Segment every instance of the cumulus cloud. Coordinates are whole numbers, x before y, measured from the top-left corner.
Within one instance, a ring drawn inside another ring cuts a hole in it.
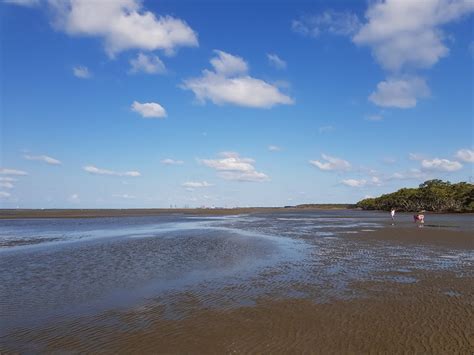
[[[6,175],[23,176],[28,175],[28,173],[24,171],[15,169],[4,168],[0,168],[0,175]]]
[[[406,109],[416,106],[418,99],[429,96],[429,90],[424,80],[414,75],[414,70],[421,68],[430,68],[442,58],[448,55],[449,51],[444,42],[448,36],[442,30],[442,26],[459,19],[474,11],[474,2],[470,0],[437,0],[415,1],[386,0],[371,3],[365,15],[366,21],[352,38],[353,42],[359,45],[366,45],[370,47],[377,62],[393,76],[379,83],[376,91],[369,96],[369,100],[381,107],[393,107]],[[409,78],[402,74],[411,73]]]
[[[12,189],[14,186],[11,182],[5,181],[1,181],[0,179],[0,188]]]
[[[136,197],[132,195],[126,194],[113,194],[112,197],[115,197],[125,199],[135,199]]]
[[[449,50],[443,42],[446,36],[440,27],[450,22],[457,20],[474,11],[474,2],[470,0],[437,0],[415,1],[386,0],[386,1],[374,2],[370,5],[366,13],[367,21],[353,37],[353,41],[357,44],[370,46],[377,61],[386,69],[390,71],[398,71],[406,67],[414,67],[429,68],[439,61],[439,59],[447,55]]]
[[[232,152],[220,152],[221,159],[206,159],[200,160],[201,164],[205,165],[218,171],[221,178],[228,180],[247,182],[261,182],[269,180],[268,176],[262,172],[258,172],[254,166],[255,160],[250,158],[242,158],[238,153]]]
[[[270,64],[271,65],[277,69],[286,69],[287,65],[287,63],[278,56],[279,55],[267,53],[267,58]]]
[[[409,153],[409,155],[408,156],[410,160],[416,161],[420,161],[424,159],[425,159],[425,155],[424,155],[420,153]]]
[[[0,199],[5,199],[10,197],[12,195],[9,193],[4,191],[0,191]]]
[[[379,186],[383,185],[383,182],[381,178],[377,176],[372,176],[369,180],[363,179],[345,179],[341,181],[342,183],[343,184],[347,186],[359,188],[369,186]]]
[[[303,16],[292,22],[292,28],[294,32],[313,37],[317,37],[324,33],[327,33],[335,35],[352,35],[359,29],[361,25],[357,15],[349,12],[340,12],[332,10],[327,10],[320,14],[309,16]]]
[[[354,187],[362,187],[366,185],[367,183],[368,182],[364,179],[356,180],[358,179],[344,179],[346,180],[342,180],[342,183],[347,186]]]
[[[247,73],[248,69],[248,65],[241,57],[235,56],[220,50],[213,50],[218,55],[210,60],[211,65],[214,67],[214,71],[218,74],[225,76],[229,76],[243,74]]]
[[[322,153],[322,157],[324,161],[312,160],[308,161],[313,165],[324,171],[345,171],[350,170],[351,166],[351,164],[347,161],[340,158],[332,157],[328,155]]]
[[[113,57],[119,52],[131,49],[137,49],[150,51],[157,50],[164,50],[171,54],[179,46],[198,46],[197,34],[183,20],[168,16],[156,16],[151,12],[143,9],[142,1],[136,0],[95,1],[87,0],[50,0],[49,4],[54,16],[54,26],[70,35],[99,37],[104,41],[105,49],[109,56]]]
[[[62,164],[61,161],[46,155],[30,155],[26,154],[22,157],[27,160],[38,161],[43,162],[50,165],[60,165]]]
[[[137,171],[118,172],[110,170],[98,168],[94,166],[90,165],[88,166],[83,167],[83,170],[91,174],[98,175],[118,176],[127,177],[137,177],[141,176],[141,173]]]
[[[154,102],[146,103],[140,103],[136,101],[134,101],[131,106],[132,111],[139,113],[142,117],[147,118],[165,118],[167,115],[166,110],[159,104]]]
[[[209,101],[219,105],[230,104],[247,107],[258,108],[270,108],[279,104],[293,104],[293,99],[281,92],[277,86],[268,83],[262,80],[254,78],[248,75],[248,64],[240,57],[229,54],[222,51],[215,50],[216,56],[210,60],[214,70],[203,70],[201,77],[186,79],[181,86],[184,90],[191,90],[194,94],[197,100],[202,103]]]
[[[456,152],[455,157],[460,160],[464,162],[474,163],[474,151],[466,148],[467,149],[461,149]]]
[[[92,77],[92,75],[88,68],[84,66],[77,66],[73,67],[73,74],[78,78],[84,79],[88,79]]]
[[[378,83],[376,91],[369,96],[369,100],[378,106],[384,107],[407,108],[415,107],[419,98],[430,96],[430,91],[424,79],[417,77],[406,77],[404,78],[390,78],[382,82]]]
[[[459,170],[464,166],[462,164],[456,161],[451,161],[447,159],[443,159],[435,158],[434,159],[428,160],[429,159],[424,159],[421,161],[421,165],[423,169],[428,170],[444,172],[451,172]]]
[[[199,182],[194,181],[190,181],[182,184],[183,187],[195,189],[193,188],[202,188],[209,187],[213,186],[213,185],[205,181]]]
[[[13,178],[8,176],[0,176],[0,188],[7,189],[13,189],[14,185],[12,184],[17,180]]]
[[[274,152],[280,151],[283,150],[279,147],[274,145],[269,145],[268,148],[268,150]]]
[[[68,201],[72,203],[78,203],[80,202],[80,198],[78,194],[77,193],[73,193],[75,194],[71,194],[68,198]]]
[[[143,53],[138,53],[137,57],[130,60],[131,70],[132,73],[136,73],[141,72],[149,74],[161,74],[167,72],[164,64],[158,56],[154,55],[147,55]]]
[[[161,163],[167,165],[180,165],[184,164],[184,161],[180,160],[176,160],[168,158],[161,160]]]
[[[54,24],[56,28],[65,32],[70,35],[99,37],[104,41],[105,49],[109,56],[113,57],[119,52],[130,49],[138,49],[150,51],[160,49],[172,53],[179,46],[190,46],[194,47],[198,45],[197,35],[184,21],[170,16],[156,16],[152,12],[144,10],[140,0],[93,1],[89,0],[50,0],[49,4],[54,13]]]
[[[400,180],[421,179],[425,179],[427,176],[427,174],[419,169],[413,168],[415,169],[410,169],[404,172],[397,172],[392,174],[387,177],[387,180]]]

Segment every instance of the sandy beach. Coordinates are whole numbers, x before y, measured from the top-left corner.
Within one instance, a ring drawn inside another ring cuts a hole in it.
[[[380,214],[327,211],[283,214],[267,212],[231,217],[198,216],[186,218],[179,227],[126,239],[98,239],[77,244],[47,242],[27,248],[17,246],[2,255],[2,267],[9,263],[12,272],[2,274],[4,302],[8,328],[1,333],[1,352],[194,353],[429,353],[436,354],[457,353],[468,354],[474,351],[474,333],[472,328],[474,287],[473,242],[469,217],[434,217],[422,229],[411,223],[407,214],[394,227]],[[44,307],[31,322],[13,320],[20,315],[18,301],[25,313],[31,314]],[[25,297],[24,292],[36,282],[36,286]],[[93,260],[101,260],[101,267]]]

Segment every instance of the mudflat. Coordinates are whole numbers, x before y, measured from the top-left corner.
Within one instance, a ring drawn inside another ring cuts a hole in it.
[[[0,290],[2,297],[1,351],[40,352],[169,353],[412,353],[472,353],[474,349],[474,331],[472,325],[474,314],[474,241],[470,218],[466,216],[429,216],[424,227],[415,226],[408,214],[399,216],[393,226],[385,214],[356,211],[315,211],[275,213],[270,212],[232,216],[151,216],[81,219],[11,220],[0,227],[0,235],[9,233],[25,243],[0,248]]]

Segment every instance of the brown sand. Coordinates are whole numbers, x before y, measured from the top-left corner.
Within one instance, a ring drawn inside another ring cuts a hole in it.
[[[232,215],[252,213],[288,212],[318,210],[322,209],[327,210],[347,209],[349,205],[339,204],[322,204],[320,205],[314,205],[310,208],[306,208],[260,207],[238,208],[191,208],[183,209],[179,208],[171,209],[158,208],[144,209],[50,209],[0,209],[0,219],[37,218],[84,218],[107,217],[122,217],[167,215],[178,214],[207,215]]]
[[[38,329],[19,329],[0,341],[0,352],[19,349],[32,352],[70,352],[198,354],[227,353],[263,353],[267,354],[300,353],[338,354],[343,353],[391,353],[474,354],[474,287],[473,264],[467,264],[463,272],[414,271],[409,274],[419,281],[412,283],[397,283],[391,280],[358,282],[350,285],[358,296],[348,300],[334,299],[321,304],[307,298],[280,298],[271,294],[257,300],[256,306],[208,307],[198,293],[182,292],[173,303],[175,313],[181,317],[170,317],[162,300],[151,300],[144,306],[123,311],[109,311],[98,315],[60,322]],[[473,251],[473,233],[427,227],[389,226],[380,230],[346,236],[376,242],[387,240],[395,244],[436,244],[445,247]],[[298,286],[289,284],[289,288]]]
[[[473,250],[474,248],[474,236],[472,232],[426,226],[420,228],[414,225],[400,227],[396,226],[394,227],[390,226],[368,233],[362,233],[355,235],[348,235],[349,237],[356,238],[360,240],[386,241],[390,241],[397,244],[439,245],[454,248],[468,249]]]
[[[424,279],[416,284],[364,283],[355,286],[368,294],[366,298],[317,304],[303,299],[290,299],[282,300],[262,299],[253,307],[243,307],[227,310],[206,309],[201,306],[198,298],[185,294],[180,306],[186,309],[188,315],[182,319],[166,319],[159,301],[139,310],[124,312],[109,312],[96,317],[53,326],[36,332],[20,331],[10,337],[11,341],[40,343],[46,352],[57,352],[156,353],[265,353],[269,354],[284,353],[389,353],[472,354],[474,350],[473,307],[473,279],[457,278],[447,272],[434,275],[423,275]]]

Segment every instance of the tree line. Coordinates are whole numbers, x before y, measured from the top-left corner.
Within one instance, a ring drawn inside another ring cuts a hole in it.
[[[416,188],[403,188],[395,192],[375,198],[367,198],[358,202],[355,206],[366,210],[390,210],[392,207],[399,211],[403,211],[410,212],[423,210],[437,212],[474,212],[474,184],[463,182],[453,184],[448,181],[444,181],[437,179],[425,181]]]

